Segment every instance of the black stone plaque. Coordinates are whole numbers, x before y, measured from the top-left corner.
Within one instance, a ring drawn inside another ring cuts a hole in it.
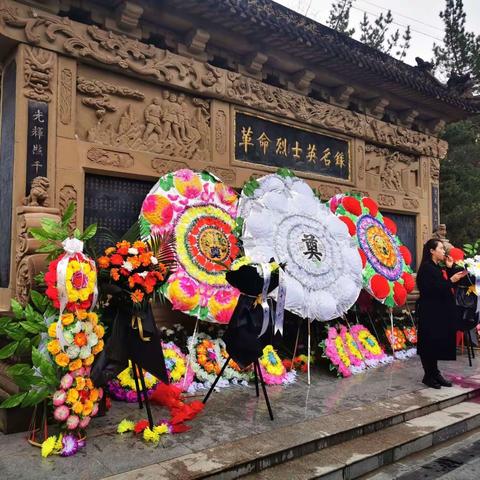
[[[128,231],[138,218],[143,200],[154,184],[153,182],[106,176],[87,174],[85,180],[84,221],[84,226],[94,223],[110,232],[118,238]],[[104,248],[107,244],[108,240],[102,240],[100,235],[100,240],[97,241],[97,248]]]
[[[437,185],[432,185],[432,189],[431,193],[432,197],[432,231],[436,231],[439,225],[440,218],[439,197],[439,189]]]
[[[47,158],[48,124],[48,104],[44,102],[40,102],[28,100],[28,123],[27,146],[27,172],[26,195],[29,193],[32,180],[38,176],[47,176]]]
[[[16,63],[12,62],[5,67],[3,74],[1,114],[0,159],[0,230],[1,234],[0,263],[0,288],[5,288],[9,287],[10,275],[11,237],[12,209],[13,179],[14,159],[15,131],[15,112],[16,90]]]
[[[245,113],[235,112],[235,156],[236,160],[281,168],[282,167],[348,180],[350,179],[350,161],[349,143],[345,140],[335,138],[283,124]]]
[[[415,271],[417,263],[416,247],[417,243],[416,241],[417,237],[416,232],[416,215],[401,214],[388,212],[382,212],[382,214],[391,219],[397,224],[397,235],[402,242],[411,252],[412,258],[411,268]]]

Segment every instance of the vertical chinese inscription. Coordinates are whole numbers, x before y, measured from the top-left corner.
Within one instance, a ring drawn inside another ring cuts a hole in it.
[[[437,230],[439,223],[440,219],[439,198],[439,189],[438,185],[432,184],[431,192],[432,210],[432,231],[433,231]]]
[[[44,102],[39,102],[30,100],[28,103],[28,121],[27,144],[27,175],[26,194],[30,191],[31,182],[36,177],[40,176],[47,177],[47,154],[48,132],[48,105]]]

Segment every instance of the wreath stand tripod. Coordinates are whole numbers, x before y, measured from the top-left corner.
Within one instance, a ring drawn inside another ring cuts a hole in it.
[[[263,393],[269,414],[270,419],[273,421],[274,419],[273,413],[269,399],[266,387],[260,367],[258,358],[253,362],[254,370],[254,375],[256,392],[256,396],[259,397],[259,385],[258,378],[259,376],[262,389]],[[210,396],[219,380],[222,376],[229,363],[231,357],[229,356],[222,367],[222,368],[211,386],[207,394],[203,400],[203,404],[206,404]]]
[[[137,370],[138,368],[135,362],[131,359],[130,359],[132,366],[133,374],[135,385],[137,392],[137,398],[139,406],[139,409],[143,409],[143,404],[144,403],[146,408],[149,424],[150,429],[153,430],[154,426],[153,418],[149,399],[148,395],[148,391],[146,387],[142,369]],[[142,395],[143,397],[143,402],[142,401]]]
[[[475,357],[473,342],[471,336],[471,331],[472,330],[468,329],[462,332],[465,344],[467,351],[469,363],[469,366],[472,367],[472,361]],[[463,344],[462,346],[462,354],[463,352]]]

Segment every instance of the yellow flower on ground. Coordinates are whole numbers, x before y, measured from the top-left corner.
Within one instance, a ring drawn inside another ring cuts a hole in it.
[[[153,432],[148,426],[143,432],[143,437],[145,441],[154,443],[158,443],[160,439],[160,437],[159,433],[155,432],[155,426]]]
[[[162,425],[155,426],[153,430],[154,432],[160,435],[162,435],[170,432],[167,425],[165,424],[160,424]]]
[[[55,448],[56,444],[57,441],[56,436],[49,436],[42,444],[41,449],[41,453],[42,457],[47,457],[52,454]]]
[[[123,419],[119,424],[117,428],[117,432],[119,433],[123,433],[131,431],[133,431],[135,426],[134,422],[126,419]]]

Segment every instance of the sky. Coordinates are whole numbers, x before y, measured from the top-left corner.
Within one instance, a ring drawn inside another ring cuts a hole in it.
[[[433,43],[442,44],[443,32],[443,23],[439,16],[439,12],[444,10],[445,0],[355,0],[350,14],[350,27],[354,27],[359,30],[358,26],[366,11],[372,22],[381,13],[385,13],[390,9],[396,24],[394,29],[399,28],[402,35],[405,30],[406,26],[410,25],[412,38],[410,47],[404,61],[412,65],[416,65],[415,57],[419,56],[427,61],[431,60]],[[332,0],[275,0],[276,2],[286,6],[320,22],[325,24],[329,13]],[[480,0],[463,0],[467,20],[466,24],[468,30],[480,35]],[[356,31],[354,38],[358,38]]]

